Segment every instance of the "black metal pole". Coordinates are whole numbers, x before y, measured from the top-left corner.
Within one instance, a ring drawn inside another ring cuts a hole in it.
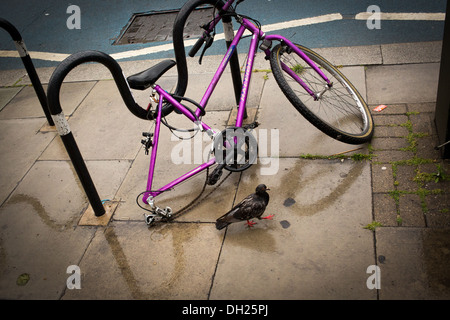
[[[8,32],[11,36],[14,42],[27,72],[29,76],[34,89],[39,100],[45,115],[50,126],[54,126],[54,123],[49,111],[46,95],[31,59],[29,55],[24,42],[20,34],[16,28],[8,21],[0,17],[0,26]]]
[[[65,135],[61,135],[61,138],[65,147],[67,151],[81,183],[95,214],[97,217],[101,216],[106,212],[102,202],[100,198],[84,161],[71,131]]]
[[[440,66],[440,70],[435,116],[435,121],[440,145],[442,149],[441,154],[444,159],[450,159],[450,143],[448,143],[450,139],[450,90],[449,92],[450,84],[450,10],[450,1],[447,1],[446,16],[444,28],[444,32],[443,43]]]
[[[239,63],[238,54],[236,49],[231,56],[229,61],[231,73],[235,95],[236,105],[239,105],[242,88],[242,80]],[[234,37],[234,32],[231,17],[225,16],[222,20],[224,29],[224,33],[227,49],[229,48]],[[244,115],[244,119],[248,118],[247,117],[247,110],[245,109]]]

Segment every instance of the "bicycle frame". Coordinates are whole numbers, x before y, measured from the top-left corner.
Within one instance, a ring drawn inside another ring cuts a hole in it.
[[[253,35],[249,46],[248,57],[243,79],[240,99],[236,118],[235,127],[242,127],[251,78],[254,62],[254,58],[258,47],[259,41],[263,39],[271,41],[273,40],[281,42],[294,51],[321,77],[330,85],[332,85],[325,75],[308,56],[295,46],[291,41],[280,35],[265,35],[260,29],[247,19],[238,16],[239,28],[205,93],[199,104],[203,108],[205,108],[230,59],[243,35],[246,30],[250,31]],[[159,96],[158,109],[154,133],[154,138],[151,153],[150,166],[148,176],[146,192],[144,194],[142,201],[147,204],[153,204],[149,199],[153,198],[208,168],[216,163],[216,159],[212,158],[207,162],[190,171],[157,190],[152,190],[153,179],[157,153],[161,121],[162,116],[160,111],[162,110],[163,100],[169,102],[185,116],[193,122],[200,116],[202,109],[195,110],[196,117],[193,116],[190,111],[159,86],[155,85],[153,89]],[[283,69],[296,80],[312,97],[317,98],[314,92],[291,70],[286,65],[282,64]],[[200,127],[212,137],[216,134],[207,124],[201,122]],[[215,25],[222,19],[218,14],[210,25],[209,32],[213,30]],[[228,9],[235,0],[228,0],[224,6],[224,10]],[[264,50],[266,56],[270,56],[270,47]]]

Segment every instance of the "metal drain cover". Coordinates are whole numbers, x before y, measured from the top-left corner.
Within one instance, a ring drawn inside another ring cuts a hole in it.
[[[121,34],[119,36],[113,43],[113,45],[119,45],[139,43],[157,42],[168,41],[172,40],[172,32],[174,21],[180,9],[175,10],[163,11],[144,13],[137,13],[132,16],[127,24],[122,30]],[[211,6],[198,8],[191,12],[186,22],[184,30],[183,38],[200,37],[204,31],[199,26],[213,19],[214,8]]]

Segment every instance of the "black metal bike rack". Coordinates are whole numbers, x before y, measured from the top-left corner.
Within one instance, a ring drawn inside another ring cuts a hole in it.
[[[7,31],[13,39],[22,61],[29,76],[32,84],[36,93],[48,122],[49,126],[54,126],[54,122],[50,114],[45,93],[30,56],[27,50],[24,42],[19,32],[14,25],[13,25],[8,21],[0,17],[0,27]]]
[[[60,102],[60,91],[62,83],[69,72],[80,64],[91,62],[101,63],[109,69],[118,88],[122,98],[130,112],[140,119],[149,120],[146,110],[142,108],[135,102],[121,68],[117,62],[110,56],[102,52],[96,51],[85,51],[73,54],[60,63],[53,73],[50,79],[47,90],[48,106],[58,132],[79,178],[85,192],[96,216],[101,216],[106,212],[79,149],[62,110]]]
[[[436,103],[435,116],[435,120],[440,146],[436,147],[437,149],[441,149],[441,156],[445,159],[450,159],[450,94],[449,90],[450,84],[450,2],[447,2],[446,17],[444,27],[444,32],[441,56],[439,79]]]

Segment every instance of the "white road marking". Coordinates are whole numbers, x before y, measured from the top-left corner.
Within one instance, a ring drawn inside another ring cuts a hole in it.
[[[344,17],[339,13],[335,13],[309,18],[301,19],[278,23],[263,26],[263,31],[268,32],[290,28],[308,25],[340,20]],[[173,49],[173,44],[167,44],[163,45],[157,46],[113,54],[110,55],[115,59],[120,59],[127,58],[159,52],[164,51],[168,51]],[[198,39],[191,39],[184,41],[185,48],[194,45]],[[224,40],[225,38],[224,33],[220,33],[215,35],[214,40]],[[245,35],[249,31],[246,31]]]
[[[416,20],[425,21],[445,21],[445,13],[388,13],[380,12],[381,16],[381,20],[394,20],[405,21],[407,20],[412,21]],[[367,12],[362,12],[355,15],[355,20],[366,20],[373,15],[373,13]]]
[[[275,31],[291,28],[322,23],[340,20],[344,17],[339,13],[333,13],[319,16],[276,23],[262,26],[265,33]],[[405,21],[409,20],[418,21],[445,21],[445,13],[393,13],[381,12],[381,20],[394,20]],[[173,46],[172,42],[167,44],[159,45],[141,49],[125,51],[123,52],[111,54],[111,57],[117,60],[173,50]],[[69,54],[45,52],[33,51],[29,51],[29,54],[32,59],[61,62],[70,55]],[[19,58],[19,52],[12,50],[0,50],[0,57],[10,57]],[[368,12],[357,13],[354,19],[357,20],[366,20],[372,16],[372,13]],[[192,39],[184,41],[185,47],[193,46],[198,39]],[[215,36],[215,40],[224,40],[224,34],[222,33]]]
[[[54,53],[46,52],[32,51],[28,51],[29,54],[32,59],[37,59],[41,60],[54,61],[61,62],[66,58],[71,55],[69,54]],[[0,57],[10,57],[19,58],[20,56],[18,51],[10,50],[0,50]]]

